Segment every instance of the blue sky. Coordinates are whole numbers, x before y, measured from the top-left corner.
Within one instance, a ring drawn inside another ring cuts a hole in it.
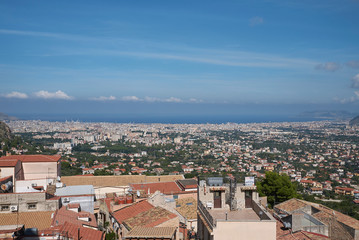
[[[220,114],[239,114],[247,111],[259,115],[266,111],[281,114],[319,110],[345,110],[359,113],[359,13],[359,1],[352,0],[330,1],[283,1],[261,1],[35,1],[0,1],[0,32],[0,111],[13,114],[27,113],[107,113],[142,114],[147,111],[153,114]]]

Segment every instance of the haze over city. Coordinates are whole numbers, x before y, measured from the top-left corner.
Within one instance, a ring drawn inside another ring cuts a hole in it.
[[[199,1],[121,1],[98,2],[94,1],[59,2],[39,1],[1,1],[0,6],[2,12],[0,19],[0,107],[1,111],[22,118],[75,119],[85,115],[112,116],[115,122],[117,117],[125,121],[158,121],[162,118],[173,119],[201,119],[205,122],[217,118],[219,122],[236,120],[261,121],[287,119],[308,111],[345,111],[357,113],[359,98],[359,62],[358,1],[349,0],[345,1],[236,1],[217,2]]]

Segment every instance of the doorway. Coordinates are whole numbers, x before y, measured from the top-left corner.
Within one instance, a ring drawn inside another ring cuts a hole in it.
[[[252,191],[245,191],[245,208],[252,208]]]
[[[221,208],[221,202],[222,204],[221,196],[221,192],[219,191],[215,191],[214,194],[214,208]]]

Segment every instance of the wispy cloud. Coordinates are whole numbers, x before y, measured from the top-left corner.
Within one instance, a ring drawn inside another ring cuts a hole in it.
[[[112,96],[108,96],[110,97],[103,96],[92,98],[89,100],[102,101],[111,101],[116,100],[116,97],[115,97],[111,95]]]
[[[341,67],[342,66],[338,63],[332,62],[325,62],[327,63],[322,63],[315,66],[315,69],[318,70],[322,70],[330,72],[334,72],[340,69]]]
[[[350,61],[346,63],[347,66],[353,68],[358,69],[359,67],[359,59],[358,61],[354,60],[352,61]]]
[[[249,20],[249,24],[250,26],[254,26],[259,25],[264,23],[264,21],[262,17],[257,16],[255,17],[254,17]]]
[[[158,102],[177,103],[179,103],[186,102],[181,99],[176,97],[163,98],[151,97],[147,96],[143,98],[140,98],[136,96],[125,96],[120,99],[123,101],[141,102],[147,102],[151,103]],[[190,102],[189,100],[188,102]]]
[[[171,98],[164,99],[164,102],[173,102],[178,103],[183,102],[182,99],[174,97],[169,97]]]
[[[125,96],[121,98],[123,101],[143,101],[141,99],[136,96]]]
[[[45,99],[59,99],[70,100],[74,99],[74,98],[70,96],[63,92],[64,91],[59,90],[55,92],[50,92],[43,90],[36,92],[34,94],[35,97]]]
[[[17,92],[18,91],[13,91],[13,92],[6,94],[2,95],[5,97],[8,98],[12,98],[27,99],[28,97],[29,96],[25,93]]]
[[[92,55],[96,56],[100,55],[105,56],[123,56],[141,58],[170,60],[228,66],[238,67],[246,67],[293,68],[313,66],[319,63],[308,59],[291,58],[283,57],[273,54],[266,54],[254,52],[226,50],[220,49],[209,49],[197,48],[165,42],[146,41],[135,39],[96,37],[90,37],[86,36],[62,33],[28,31],[24,31],[4,29],[0,29],[0,34],[55,38],[81,42],[95,41],[104,44],[97,44],[95,48],[86,48],[80,47],[76,50],[72,49],[54,49],[52,53],[46,53],[50,56],[81,55],[87,56]],[[124,51],[106,48],[108,42],[112,43],[116,41],[117,49],[128,49],[128,51]],[[251,20],[254,25],[263,24],[263,18],[259,17],[255,17]],[[147,51],[137,51],[144,46]]]

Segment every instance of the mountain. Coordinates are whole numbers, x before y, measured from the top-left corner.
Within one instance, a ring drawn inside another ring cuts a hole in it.
[[[356,116],[356,117],[351,120],[350,119],[349,125],[352,126],[359,126],[359,116]]]
[[[12,137],[11,131],[8,125],[3,122],[0,121],[0,143],[3,140],[8,139],[12,139],[13,135]]]
[[[313,118],[325,120],[348,120],[354,117],[355,115],[355,114],[345,111],[306,111],[308,112],[304,112],[299,115],[300,117]]]
[[[17,118],[12,116],[9,116],[5,114],[0,112],[0,121],[16,120],[17,120]]]

